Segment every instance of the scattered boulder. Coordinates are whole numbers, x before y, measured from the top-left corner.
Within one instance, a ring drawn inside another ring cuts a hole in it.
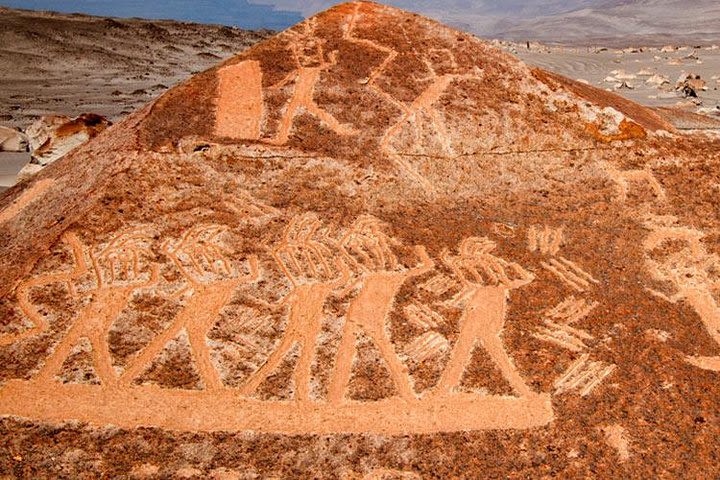
[[[706,82],[702,79],[700,75],[682,73],[676,84],[676,90],[680,91],[685,98],[698,98],[698,92],[707,90]]]
[[[615,85],[615,90],[621,90],[623,89],[632,90],[635,88],[632,84],[625,81],[622,81],[622,82]]]
[[[32,163],[44,166],[57,160],[78,146],[86,142],[110,126],[111,122],[104,117],[96,114],[83,114],[74,119],[64,116],[44,116],[32,124],[26,131],[29,141],[33,159]]]
[[[655,74],[651,76],[651,77],[647,79],[645,83],[649,85],[661,86],[663,85],[670,84],[670,80],[666,77],[662,75],[656,74]]]
[[[619,70],[615,75],[616,78],[620,80],[632,80],[637,78],[638,77],[634,74],[629,73],[624,71],[625,70]]]
[[[660,51],[663,53],[669,53],[673,52],[677,50],[677,48],[671,45],[667,45],[667,46],[662,47]]]
[[[655,71],[645,68],[643,69],[642,69],[635,75],[640,76],[645,76],[649,77],[655,75]]]
[[[720,116],[720,104],[719,104],[712,107],[703,107],[698,109],[696,113],[700,114],[718,116]]]
[[[659,107],[654,110],[668,120],[676,128],[680,130],[720,130],[720,120],[701,113],[711,109],[700,109],[695,113],[687,110],[687,107]],[[720,109],[716,110],[720,113]]]

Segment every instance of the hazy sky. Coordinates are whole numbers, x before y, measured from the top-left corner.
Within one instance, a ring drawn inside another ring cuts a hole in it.
[[[331,0],[96,0],[0,0],[0,5],[24,8],[87,13],[91,14],[123,17],[168,18],[206,23],[217,23],[248,28],[269,28],[279,30],[295,24],[304,16],[310,15],[340,2]],[[492,30],[502,21],[528,18],[573,10],[587,6],[609,3],[613,0],[390,0],[385,3],[428,15],[442,21],[479,33]]]

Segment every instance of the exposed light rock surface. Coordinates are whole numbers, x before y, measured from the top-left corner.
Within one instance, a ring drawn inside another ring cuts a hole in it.
[[[0,152],[26,152],[28,149],[28,138],[21,132],[12,128],[0,126]]]
[[[711,477],[718,473],[715,441],[720,435],[720,312],[718,308],[718,138],[680,135],[661,115],[615,95],[527,65],[479,40],[420,17],[372,3],[358,2],[337,6],[189,80],[0,197],[0,426],[3,438],[0,471],[19,476],[74,476],[101,472],[107,476],[208,477],[241,473],[249,478],[586,478]],[[669,332],[665,342],[647,331]]]

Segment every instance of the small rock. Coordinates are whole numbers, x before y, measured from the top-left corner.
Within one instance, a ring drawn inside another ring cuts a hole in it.
[[[635,87],[631,84],[625,81],[615,85],[615,90],[620,90],[624,89],[633,90]]]
[[[629,73],[624,71],[625,70],[619,70],[615,75],[616,78],[620,80],[632,80],[637,78],[638,77],[634,74]]]
[[[658,74],[655,74],[648,78],[645,83],[649,85],[654,85],[659,86],[667,84],[670,84],[670,80],[666,77]]]

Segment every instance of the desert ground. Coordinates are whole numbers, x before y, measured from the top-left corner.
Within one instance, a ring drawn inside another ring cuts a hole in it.
[[[271,35],[270,31],[246,31],[227,27],[164,21],[127,20],[26,11],[0,7],[0,124],[24,128],[40,116],[48,114],[75,116],[85,112],[97,113],[116,121],[159,95],[172,86]]]
[[[697,46],[668,45],[663,47],[628,47],[623,49],[598,47],[568,47],[531,44],[529,50],[526,45],[504,43],[505,47],[527,63],[559,73],[573,79],[587,82],[594,86],[611,90],[631,100],[647,106],[658,107],[681,107],[688,110],[715,109],[720,117],[720,46],[715,45]],[[707,90],[698,91],[698,99],[690,99],[675,91],[677,80],[684,75],[699,75],[706,83]],[[647,81],[654,75],[665,77],[671,83],[661,86]]]

